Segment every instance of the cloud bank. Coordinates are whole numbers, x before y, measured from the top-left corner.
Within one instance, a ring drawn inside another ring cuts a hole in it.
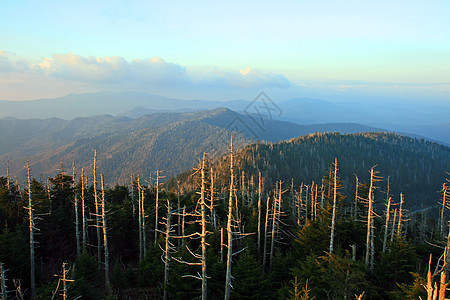
[[[354,81],[349,80],[333,81],[322,81],[300,80],[294,83],[281,74],[270,73],[247,67],[240,70],[194,69],[174,63],[168,62],[159,57],[131,60],[119,56],[103,57],[86,57],[72,53],[55,54],[35,62],[18,59],[16,54],[0,50],[0,100],[23,100],[63,96],[70,93],[83,93],[107,90],[114,91],[139,91],[186,99],[200,98],[221,100],[240,99],[252,99],[261,91],[269,92],[274,97],[281,99],[304,97],[312,97],[330,100],[358,100],[365,101],[370,98],[408,98],[435,99],[447,101],[450,88],[450,83],[401,83]]]
[[[120,56],[104,57],[85,57],[71,52],[63,54],[54,54],[35,63],[28,62],[24,60],[14,60],[14,55],[0,50],[0,84],[4,90],[12,94],[11,88],[17,89],[17,80],[24,81],[39,81],[46,84],[53,81],[55,85],[73,86],[79,88],[83,86],[89,90],[120,89],[129,89],[147,91],[151,92],[156,90],[160,91],[162,87],[169,89],[193,90],[200,89],[259,89],[274,88],[285,89],[292,86],[291,82],[284,76],[280,74],[272,74],[249,68],[245,68],[241,70],[221,72],[216,71],[204,72],[200,75],[190,72],[187,67],[174,63],[168,62],[158,56],[146,59],[138,59],[130,61]],[[48,86],[50,95],[52,86]],[[68,93],[79,92],[81,91],[68,91]],[[5,99],[4,95],[0,95],[0,98]],[[26,85],[34,85],[29,82]]]

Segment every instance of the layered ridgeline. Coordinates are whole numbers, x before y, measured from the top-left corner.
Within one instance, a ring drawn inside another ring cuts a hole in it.
[[[301,125],[267,119],[261,120],[245,114],[240,114],[225,108],[213,109],[215,110],[183,113],[158,113],[142,116],[136,119],[106,115],[74,119],[69,121],[58,119],[45,119],[19,120],[10,118],[0,119],[0,174],[6,174],[6,161],[10,162],[10,174],[23,179],[26,173],[25,166],[26,158],[30,157],[31,168],[35,176],[52,176],[61,170],[61,161],[66,169],[71,169],[73,160],[78,170],[83,167],[89,172],[92,164],[93,149],[97,149],[99,170],[105,174],[105,181],[109,183],[127,183],[131,173],[140,175],[146,178],[157,169],[164,170],[165,175],[172,176],[192,167],[196,164],[202,152],[206,152],[215,157],[227,151],[229,138],[232,132],[234,134],[237,148],[258,140],[276,142],[314,132],[336,131],[348,132],[375,131],[379,129],[356,124],[333,124]]]
[[[337,157],[338,163],[338,176],[343,185],[339,192],[347,196],[348,203],[354,200],[357,175],[360,187],[369,183],[370,175],[370,169],[374,166],[382,181],[376,182],[375,201],[383,205],[386,199],[387,183],[389,177],[390,189],[389,194],[398,203],[402,192],[405,196],[405,206],[412,210],[416,210],[437,206],[441,196],[438,192],[442,189],[442,185],[450,175],[445,173],[450,171],[450,148],[436,143],[411,138],[391,133],[366,133],[346,134],[332,133],[308,135],[277,143],[258,143],[249,145],[235,153],[236,181],[241,185],[244,176],[244,185],[253,190],[257,189],[258,179],[258,173],[261,172],[266,189],[274,189],[276,181],[282,180],[285,188],[290,188],[293,181],[294,189],[298,190],[301,184],[310,185],[314,181],[320,188],[323,178],[329,174],[331,165]],[[216,184],[226,186],[229,180],[229,158],[225,156],[211,165],[217,175]],[[184,189],[188,189],[197,187],[190,182],[189,171],[178,176]],[[367,186],[359,188],[360,195],[367,191]],[[175,188],[175,178],[168,185]]]

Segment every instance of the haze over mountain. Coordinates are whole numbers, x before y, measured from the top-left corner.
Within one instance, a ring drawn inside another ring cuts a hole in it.
[[[40,118],[59,118],[68,120],[79,117],[87,117],[102,114],[116,115],[134,118],[157,112],[183,112],[194,111],[224,107],[257,117],[264,116],[268,118],[292,122],[299,124],[345,123],[357,123],[373,127],[384,128],[388,130],[422,136],[432,140],[450,144],[450,125],[448,118],[450,111],[450,103],[444,102],[434,103],[430,105],[412,101],[407,102],[399,100],[379,100],[369,99],[364,102],[351,101],[343,102],[332,102],[320,99],[298,98],[282,101],[275,99],[271,100],[268,95],[263,94],[264,101],[259,96],[251,101],[244,100],[224,101],[200,100],[183,100],[139,92],[101,92],[85,94],[72,94],[64,97],[51,99],[41,99],[30,101],[0,101],[0,117],[12,117],[21,119]],[[277,112],[273,115],[269,108]]]
[[[60,119],[45,119],[21,120],[9,118],[0,119],[0,138],[3,142],[0,146],[1,175],[6,172],[5,164],[9,159],[11,174],[23,177],[26,157],[30,157],[34,174],[52,175],[59,170],[62,161],[67,171],[74,160],[78,170],[82,167],[90,168],[94,148],[98,151],[99,170],[104,173],[108,182],[125,182],[132,172],[146,176],[158,168],[164,170],[166,175],[175,175],[194,166],[197,162],[199,153],[206,151],[212,156],[220,155],[227,150],[230,135],[234,131],[237,147],[259,140],[275,142],[314,132],[339,131],[344,132],[379,131],[380,129],[354,124],[336,124],[302,125],[275,120],[265,119],[262,128],[251,115],[240,114],[225,108],[206,111],[179,113],[157,113],[150,115],[145,115],[135,119],[119,116],[102,115],[90,117],[78,118],[68,121]]]

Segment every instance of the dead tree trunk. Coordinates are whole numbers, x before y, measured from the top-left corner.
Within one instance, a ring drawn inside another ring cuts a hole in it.
[[[210,176],[211,180],[210,185],[210,210],[211,218],[213,225],[213,226],[215,230],[217,226],[216,219],[216,215],[214,207],[214,192],[215,194],[214,185],[214,179],[215,179],[214,175],[214,171],[212,167],[210,169]]]
[[[401,234],[402,226],[402,222],[403,208],[404,198],[403,193],[400,193],[400,201],[399,216],[397,232],[400,237]]]
[[[258,194],[258,214],[257,235],[258,233],[257,240],[258,254],[262,253],[261,252],[261,201],[262,183],[261,172],[259,172]]]
[[[0,286],[1,284],[0,295],[2,300],[7,300],[7,292],[8,294],[6,283],[6,276],[5,274],[7,270],[4,269],[3,264],[4,263],[0,262]]]
[[[155,220],[155,229],[154,244],[156,245],[158,237],[158,231],[159,216],[158,212],[159,206],[159,187],[160,183],[159,180],[164,177],[161,177],[160,174],[161,170],[158,169],[156,172],[156,186],[155,205],[155,215],[156,213]]]
[[[387,241],[388,232],[389,228],[390,213],[391,207],[391,198],[390,196],[387,203],[386,214],[385,231],[384,233],[383,246],[382,252],[385,253]]]
[[[101,173],[101,189],[102,193],[101,202],[101,216],[102,220],[103,242],[104,252],[105,274],[105,287],[108,294],[109,292],[109,249],[108,245],[107,228],[107,220],[105,207],[106,205],[104,187],[103,176]]]
[[[79,257],[81,253],[80,240],[79,222],[78,205],[78,196],[76,190],[75,171],[75,164],[73,161],[72,170],[72,179],[74,194],[74,203],[75,223],[76,242],[77,256]]]
[[[263,270],[265,270],[267,253],[267,234],[269,218],[270,201],[270,197],[268,195],[267,199],[266,208],[265,223],[264,234],[263,253]]]
[[[206,181],[205,171],[206,165],[205,153],[203,153],[203,158],[201,170],[201,194],[200,198],[201,228],[201,253],[202,281],[202,300],[207,300],[207,279],[206,266],[207,268],[206,261],[206,238],[207,234],[206,227]],[[212,211],[212,206],[211,209]]]
[[[333,200],[332,219],[331,228],[330,241],[330,245],[329,250],[330,254],[332,254],[334,249],[334,237],[335,233],[336,213],[337,191],[337,169],[338,171],[337,164],[337,158],[335,158],[334,169],[333,191]]]
[[[374,240],[373,231],[373,197],[374,183],[376,174],[374,170],[375,166],[371,168],[370,175],[370,182],[368,198],[368,207],[367,224],[366,247],[365,263],[368,268],[370,272],[373,272],[373,263],[374,265],[373,256],[374,252],[373,245],[373,238]]]
[[[143,216],[141,208],[142,202],[141,195],[141,192],[140,179],[138,175],[137,179],[138,197],[138,223],[139,243],[139,260],[142,261],[144,256],[144,252],[143,233],[142,222]]]
[[[355,193],[354,214],[354,218],[355,222],[357,220],[358,212],[358,192],[359,184],[359,180],[356,174],[354,174],[356,179]]]
[[[87,240],[87,231],[86,224],[85,205],[85,179],[84,168],[82,168],[81,175],[81,200],[82,220],[82,245],[83,251],[86,250]]]
[[[31,174],[29,163],[29,158],[27,158],[27,167],[28,189],[28,207],[25,208],[28,210],[29,223],[29,227],[30,249],[30,285],[31,299],[36,299],[35,272],[35,243],[34,238],[35,230],[38,230],[35,226],[35,221],[33,203],[32,199],[31,182]]]
[[[97,150],[94,150],[93,174],[93,187],[94,193],[95,213],[96,224],[97,236],[97,257],[98,263],[99,261],[98,267],[100,270],[101,256],[101,244],[102,246],[101,237],[100,214],[97,191],[96,183],[97,185],[96,176],[96,162]]]
[[[447,204],[446,200],[447,196],[447,188],[446,183],[444,183],[441,192],[443,193],[442,204],[440,215],[440,226],[439,230],[441,238],[442,237],[444,237],[444,223],[445,209],[447,208]]]
[[[232,276],[231,274],[232,252],[233,241],[232,230],[232,217],[233,207],[234,185],[234,180],[233,157],[233,136],[231,136],[230,153],[230,181],[229,196],[228,207],[227,230],[227,260],[226,271],[225,288],[224,299],[229,300],[231,292],[231,280]]]
[[[9,163],[9,159],[7,162],[7,187],[9,192],[11,191],[10,188],[10,184],[11,186],[10,181],[10,176]]]

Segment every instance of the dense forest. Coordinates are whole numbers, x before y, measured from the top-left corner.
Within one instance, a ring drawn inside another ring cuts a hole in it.
[[[56,298],[73,299],[385,299],[433,299],[433,294],[444,300],[448,283],[448,218],[450,151],[448,147],[392,134],[371,133],[346,135],[334,134],[314,134],[275,144],[263,143],[253,144],[234,152],[232,143],[227,155],[215,161],[208,160],[207,154],[203,154],[196,169],[172,178],[164,178],[164,171],[156,170],[151,176],[131,174],[128,185],[104,186],[104,170],[97,167],[97,151],[91,153],[92,168],[87,171],[74,165],[69,167],[62,164],[58,173],[47,180],[34,178],[28,163],[26,184],[20,183],[8,175],[0,178],[0,232],[1,292],[4,299]]]

